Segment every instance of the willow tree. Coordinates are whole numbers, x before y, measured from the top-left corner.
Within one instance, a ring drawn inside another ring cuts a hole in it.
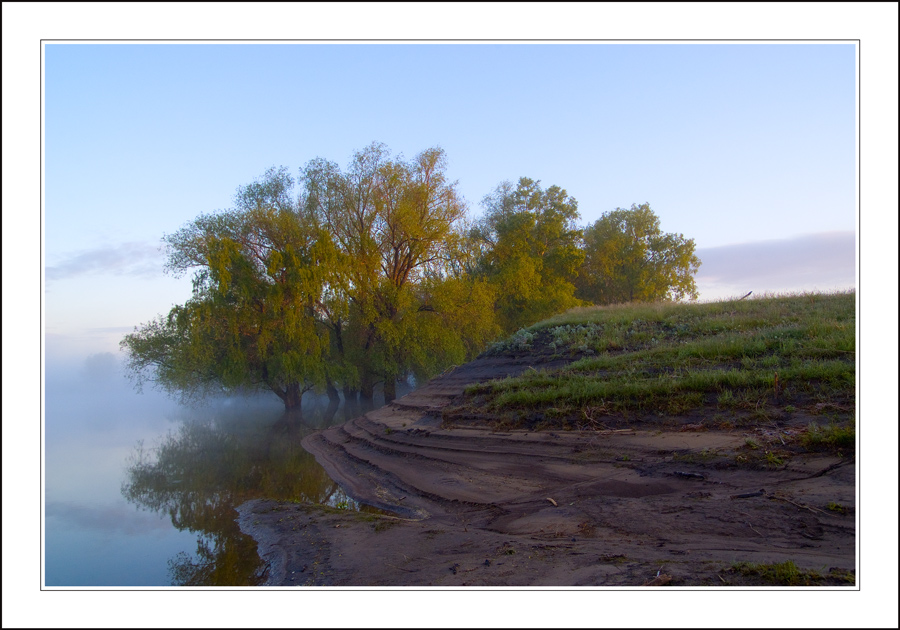
[[[603,214],[599,220],[584,229],[584,244],[585,258],[578,281],[579,297],[596,304],[607,304],[634,301],[650,301],[666,299],[696,299],[698,294],[694,278],[701,263],[695,252],[694,239],[687,239],[681,234],[662,232],[659,219],[648,203],[626,209],[619,208]]]
[[[408,161],[391,156],[385,144],[373,144],[355,154],[345,173],[335,163],[320,159],[313,160],[303,169],[304,207],[332,237],[339,253],[340,278],[334,288],[335,304],[322,318],[332,330],[338,355],[335,362],[365,397],[371,397],[376,382],[382,382],[386,399],[393,399],[397,380],[411,371],[427,375],[434,363],[421,358],[446,356],[447,345],[458,345],[464,321],[451,312],[456,308],[480,308],[482,313],[490,309],[476,290],[474,299],[453,305],[443,300],[429,302],[429,295],[446,293],[449,288],[439,286],[448,279],[459,225],[465,215],[465,204],[446,175],[446,156],[441,148],[429,148]]]
[[[188,398],[223,391],[270,390],[279,396],[287,409],[299,409],[303,392],[324,387],[327,381],[326,356],[330,339],[316,317],[316,308],[325,290],[336,254],[329,235],[301,211],[290,195],[294,182],[285,169],[270,169],[261,180],[238,189],[234,210],[203,215],[164,239],[167,247],[167,270],[178,276],[193,271],[193,298],[128,334],[120,344],[127,355],[127,366],[140,387],[147,380],[170,392]]]
[[[503,329],[507,333],[580,304],[576,297],[574,281],[584,257],[580,244],[581,233],[576,223],[579,216],[575,199],[557,185],[542,190],[540,182],[522,177],[515,188],[508,182],[504,182],[482,201],[486,211],[484,218],[471,232],[473,239],[483,244],[479,272],[491,282],[497,293],[497,312]]]

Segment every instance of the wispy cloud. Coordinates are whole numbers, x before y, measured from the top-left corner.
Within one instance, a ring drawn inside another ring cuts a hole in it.
[[[719,247],[698,249],[697,254],[702,262],[696,280],[702,299],[712,299],[749,291],[756,293],[851,288],[856,286],[856,233],[847,231],[800,235],[795,238],[744,243]]]
[[[141,276],[159,276],[162,270],[165,256],[158,246],[143,242],[130,242],[111,246],[97,248],[76,253],[58,264],[44,268],[46,281],[63,280],[89,274],[107,274]]]

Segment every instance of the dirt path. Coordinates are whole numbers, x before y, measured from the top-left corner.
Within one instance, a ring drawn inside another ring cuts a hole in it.
[[[424,586],[503,586],[766,585],[765,577],[735,568],[736,563],[776,564],[790,560],[801,570],[819,575],[814,584],[852,585],[855,562],[855,465],[854,459],[825,454],[799,454],[780,464],[760,465],[758,454],[748,452],[748,439],[762,445],[791,430],[785,426],[714,430],[695,422],[633,423],[631,429],[592,431],[494,431],[483,423],[442,424],[441,411],[472,382],[515,374],[528,367],[523,359],[488,357],[464,365],[387,406],[344,424],[311,435],[302,443],[352,497],[391,512],[397,517],[342,511],[318,506],[252,501],[239,507],[241,529],[258,541],[260,555],[269,562],[269,585]]]

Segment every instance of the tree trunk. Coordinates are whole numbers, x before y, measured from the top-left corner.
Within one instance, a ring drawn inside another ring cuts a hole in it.
[[[334,416],[335,416],[340,405],[339,399],[334,400],[330,400],[329,404],[323,413],[321,423],[320,421],[319,426],[323,427],[327,427],[332,423]]]
[[[287,385],[283,392],[276,391],[284,402],[286,411],[299,412],[301,411],[302,391],[298,383],[292,383]]]
[[[326,391],[330,402],[335,402],[339,401],[339,392],[330,379],[326,379]]]
[[[366,369],[361,376],[359,394],[361,400],[369,401],[373,398],[374,392],[374,387],[375,383],[373,377]]]
[[[358,395],[358,391],[349,386],[346,385],[342,388],[345,401],[351,403],[356,402]]]
[[[396,399],[396,381],[395,377],[391,376],[386,376],[384,382],[383,388],[385,404],[389,403]]]

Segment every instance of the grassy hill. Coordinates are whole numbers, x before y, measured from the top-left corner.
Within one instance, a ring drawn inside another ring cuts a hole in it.
[[[457,412],[464,408],[490,411],[503,426],[529,428],[596,429],[650,422],[665,425],[694,424],[716,429],[771,422],[803,424],[807,447],[852,448],[855,441],[856,333],[856,292],[826,294],[807,293],[698,304],[672,303],[636,304],[575,309],[522,330],[488,349],[485,354],[533,359],[535,367],[518,376],[469,386]]]

